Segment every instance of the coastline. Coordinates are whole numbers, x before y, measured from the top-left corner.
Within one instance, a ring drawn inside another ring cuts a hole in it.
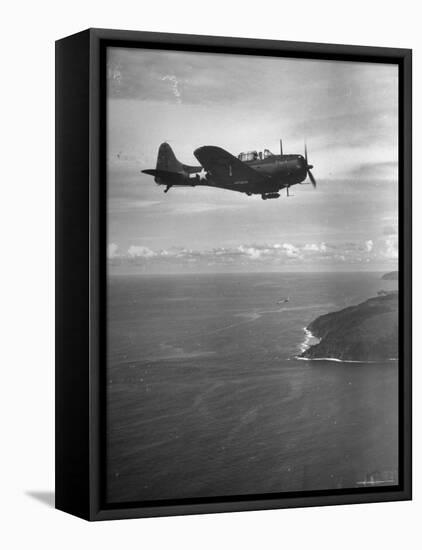
[[[386,360],[371,360],[367,361],[361,360],[345,360],[333,357],[320,357],[316,358],[308,357],[304,357],[301,355],[297,355],[293,358],[302,361],[327,361],[341,363],[348,363],[375,364],[382,363]],[[312,332],[306,327],[304,327],[305,339],[299,346],[300,353],[303,354],[307,350],[313,346],[321,342],[321,339],[312,334]],[[388,358],[387,361],[398,361],[398,358]]]
[[[312,332],[306,327],[303,328],[305,335],[305,339],[299,346],[300,353],[303,353],[313,345],[314,345],[320,342],[320,339],[312,334]]]

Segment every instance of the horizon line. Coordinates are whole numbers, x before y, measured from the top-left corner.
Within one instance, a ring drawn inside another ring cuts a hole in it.
[[[131,275],[150,276],[161,276],[210,275],[260,275],[283,274],[342,274],[346,273],[385,274],[395,272],[399,273],[399,269],[385,270],[352,270],[324,271],[320,270],[316,271],[239,271],[224,271],[218,272],[208,271],[186,272],[181,271],[179,272],[146,272],[132,271],[118,272],[110,273],[110,269],[106,269],[107,276]]]

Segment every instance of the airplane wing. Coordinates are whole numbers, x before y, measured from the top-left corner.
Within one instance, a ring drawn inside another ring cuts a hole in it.
[[[196,167],[188,165],[182,164],[183,170],[189,174],[196,173],[198,173],[202,171],[202,166]]]
[[[268,180],[268,176],[259,173],[220,147],[212,146],[203,146],[194,151],[195,156],[207,172],[210,172],[211,176],[217,180],[235,185],[238,184],[252,184],[261,183]]]

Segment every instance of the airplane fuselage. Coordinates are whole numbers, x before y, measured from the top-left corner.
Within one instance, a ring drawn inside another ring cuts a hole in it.
[[[305,180],[307,176],[306,161],[302,155],[274,155],[265,159],[260,159],[244,162],[249,166],[258,172],[269,176],[279,185],[279,189],[299,183]],[[255,191],[259,193],[261,191]]]
[[[227,172],[225,181],[220,181],[216,178],[214,178],[212,172],[207,172],[206,176],[202,178],[197,174],[186,174],[186,185],[192,186],[203,185],[228,189],[252,194],[275,193],[284,188],[303,182],[307,176],[306,161],[302,155],[274,155],[264,159],[258,159],[250,161],[244,161],[244,163],[257,172],[267,177],[262,182],[256,183],[249,182],[247,178],[239,178],[231,174],[229,169]]]
[[[307,163],[307,154],[305,149],[305,156],[298,154],[283,154],[275,155],[265,150],[264,155],[255,151],[250,153],[242,153],[236,158],[222,149],[214,146],[205,146],[195,150],[194,154],[203,166],[196,167],[185,165],[177,161],[169,145],[165,143],[160,146],[156,169],[143,170],[143,172],[153,176],[157,184],[166,186],[166,193],[172,186],[207,186],[221,188],[240,192],[248,195],[259,194],[264,198],[278,198],[280,190],[286,188],[288,195],[290,186],[304,182],[309,174],[313,184],[316,184],[309,169],[313,167]]]

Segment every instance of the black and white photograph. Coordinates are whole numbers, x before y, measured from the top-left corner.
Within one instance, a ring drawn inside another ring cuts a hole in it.
[[[398,6],[355,0],[352,5],[328,0],[294,3],[215,0],[209,5],[185,0],[152,2],[75,0],[71,3],[21,1],[4,5],[2,85],[3,200],[2,329],[1,460],[2,483],[0,548],[10,549],[193,550],[322,550],[413,549],[420,536],[422,477],[416,473],[422,458],[422,403],[417,397],[422,378],[419,366],[422,293],[412,281],[420,279],[422,222],[418,206],[422,199],[421,164],[412,152],[421,150],[422,38],[416,2],[403,0]]]
[[[399,485],[399,324],[398,167],[399,81],[397,64],[116,47],[107,47],[107,336],[106,369],[106,502],[113,504],[187,499],[374,489]]]

